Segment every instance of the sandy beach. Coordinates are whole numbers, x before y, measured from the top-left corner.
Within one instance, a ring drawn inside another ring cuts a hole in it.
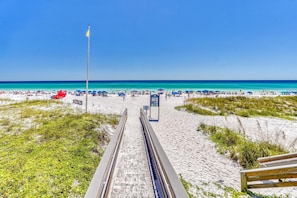
[[[240,173],[241,167],[236,163],[216,151],[215,144],[208,139],[208,137],[196,130],[200,123],[230,128],[237,131],[244,130],[247,136],[254,140],[268,140],[282,145],[292,152],[297,151],[297,145],[293,144],[297,137],[297,122],[282,119],[262,117],[250,118],[245,118],[234,116],[206,116],[196,115],[182,111],[178,111],[173,108],[176,106],[183,105],[188,95],[184,94],[179,97],[169,97],[165,98],[165,95],[161,95],[160,112],[160,121],[151,123],[157,135],[162,146],[173,166],[177,174],[181,174],[184,179],[193,185],[191,192],[196,197],[205,197],[202,191],[211,192],[221,196],[224,192],[221,186],[226,187],[232,187],[240,192]],[[121,114],[125,108],[141,108],[145,105],[149,105],[149,95],[141,95],[135,96],[127,95],[124,99],[114,94],[107,97],[95,96],[89,96],[88,103],[88,112],[93,113],[116,114]],[[266,195],[275,195],[279,197],[297,197],[297,187],[288,187],[286,188],[272,188],[252,190],[250,191]],[[73,99],[81,100],[85,103],[85,96],[76,96],[68,94],[65,98],[61,99],[63,102],[72,104],[74,108],[78,108],[85,109],[84,105],[73,104]],[[11,98],[15,100],[23,100],[29,96],[8,94],[0,94],[0,98]],[[29,99],[45,99],[49,97],[48,93],[40,96],[30,96]]]

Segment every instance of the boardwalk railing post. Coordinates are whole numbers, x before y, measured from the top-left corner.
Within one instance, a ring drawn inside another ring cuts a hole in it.
[[[241,191],[243,192],[247,190],[247,178],[245,173],[243,172],[240,173],[241,177]]]

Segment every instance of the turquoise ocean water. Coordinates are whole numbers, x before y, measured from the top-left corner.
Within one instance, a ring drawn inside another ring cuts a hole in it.
[[[108,91],[127,90],[156,90],[160,88],[167,90],[187,90],[196,91],[200,90],[225,91],[237,90],[254,91],[266,90],[277,91],[297,91],[297,80],[292,80],[290,81],[89,81],[89,90],[104,90]],[[27,82],[0,82],[0,90],[42,90],[46,91],[59,90],[67,90],[71,91],[80,90],[85,90],[86,86],[85,81],[34,81],[30,82],[26,81]]]

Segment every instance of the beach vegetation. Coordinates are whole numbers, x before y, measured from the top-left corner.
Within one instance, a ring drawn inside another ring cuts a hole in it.
[[[181,110],[184,109],[189,112],[204,115],[212,115],[210,116],[219,115],[223,116],[232,115],[237,115],[242,117],[263,116],[275,117],[292,120],[297,118],[297,96],[288,96],[266,97],[255,98],[240,96],[233,97],[201,98],[191,98],[187,100],[185,105],[176,107],[177,110]]]
[[[277,144],[271,143],[267,141],[253,141],[238,132],[235,132],[230,129],[207,125],[203,123],[199,125],[197,130],[205,134],[209,135],[209,138],[214,142],[219,153],[226,155],[235,161],[245,168],[254,168],[259,166],[257,160],[260,157],[267,157],[267,156],[283,154],[288,153],[283,147]]]
[[[231,197],[234,198],[245,198],[249,197],[264,198],[276,198],[280,197],[280,196],[273,194],[271,195],[265,195],[258,193],[253,192],[249,190],[245,192],[243,192],[239,191],[232,187],[223,185],[222,183],[218,182],[202,182],[202,185],[198,186],[191,183],[191,182],[187,181],[183,178],[181,174],[179,174],[180,180],[184,187],[189,197],[190,198],[210,197],[219,198]],[[210,185],[212,189],[216,189],[215,193],[209,191],[209,187]],[[281,196],[281,197],[286,197],[290,197],[286,194]],[[206,188],[203,187],[206,186]]]
[[[5,126],[9,126],[10,122],[11,121],[7,118],[4,118],[0,120],[0,125]]]
[[[289,198],[288,194],[285,194],[281,196],[275,194],[269,195],[264,195],[259,193],[255,193],[249,190],[247,190],[247,193],[250,197],[255,198]]]
[[[0,102],[8,102],[13,101],[11,99],[7,98],[0,98]]]
[[[1,180],[0,185],[0,197],[41,197],[79,197],[83,197],[102,156],[109,139],[108,135],[103,126],[106,125],[116,126],[119,119],[118,115],[87,114],[81,113],[74,113],[74,110],[65,104],[55,101],[27,101],[11,103],[0,109],[1,116],[0,123],[0,176]]]
[[[193,198],[193,194],[190,193],[190,189],[193,185],[189,182],[188,182],[183,178],[181,174],[179,174],[180,180],[189,197],[189,198]]]
[[[185,104],[187,105],[174,107],[178,110],[180,110],[184,109],[189,112],[203,115],[217,115],[216,112],[213,112],[207,109],[203,109],[202,107],[195,105],[189,104]]]
[[[252,197],[246,192],[242,192],[238,191],[235,189],[234,188],[225,186],[220,183],[216,182],[202,182],[202,184],[201,186],[195,185],[190,182],[185,180],[182,176],[183,175],[179,174],[180,180],[184,187],[189,197],[189,198],[207,197],[221,198],[230,197],[235,198]],[[212,192],[209,191],[209,186],[216,189],[216,193]],[[205,189],[204,186],[207,186]]]

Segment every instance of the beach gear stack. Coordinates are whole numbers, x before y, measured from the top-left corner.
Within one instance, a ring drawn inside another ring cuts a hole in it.
[[[60,99],[65,97],[67,93],[65,92],[67,91],[63,91],[61,90],[57,92],[58,93],[50,98],[55,99]]]

